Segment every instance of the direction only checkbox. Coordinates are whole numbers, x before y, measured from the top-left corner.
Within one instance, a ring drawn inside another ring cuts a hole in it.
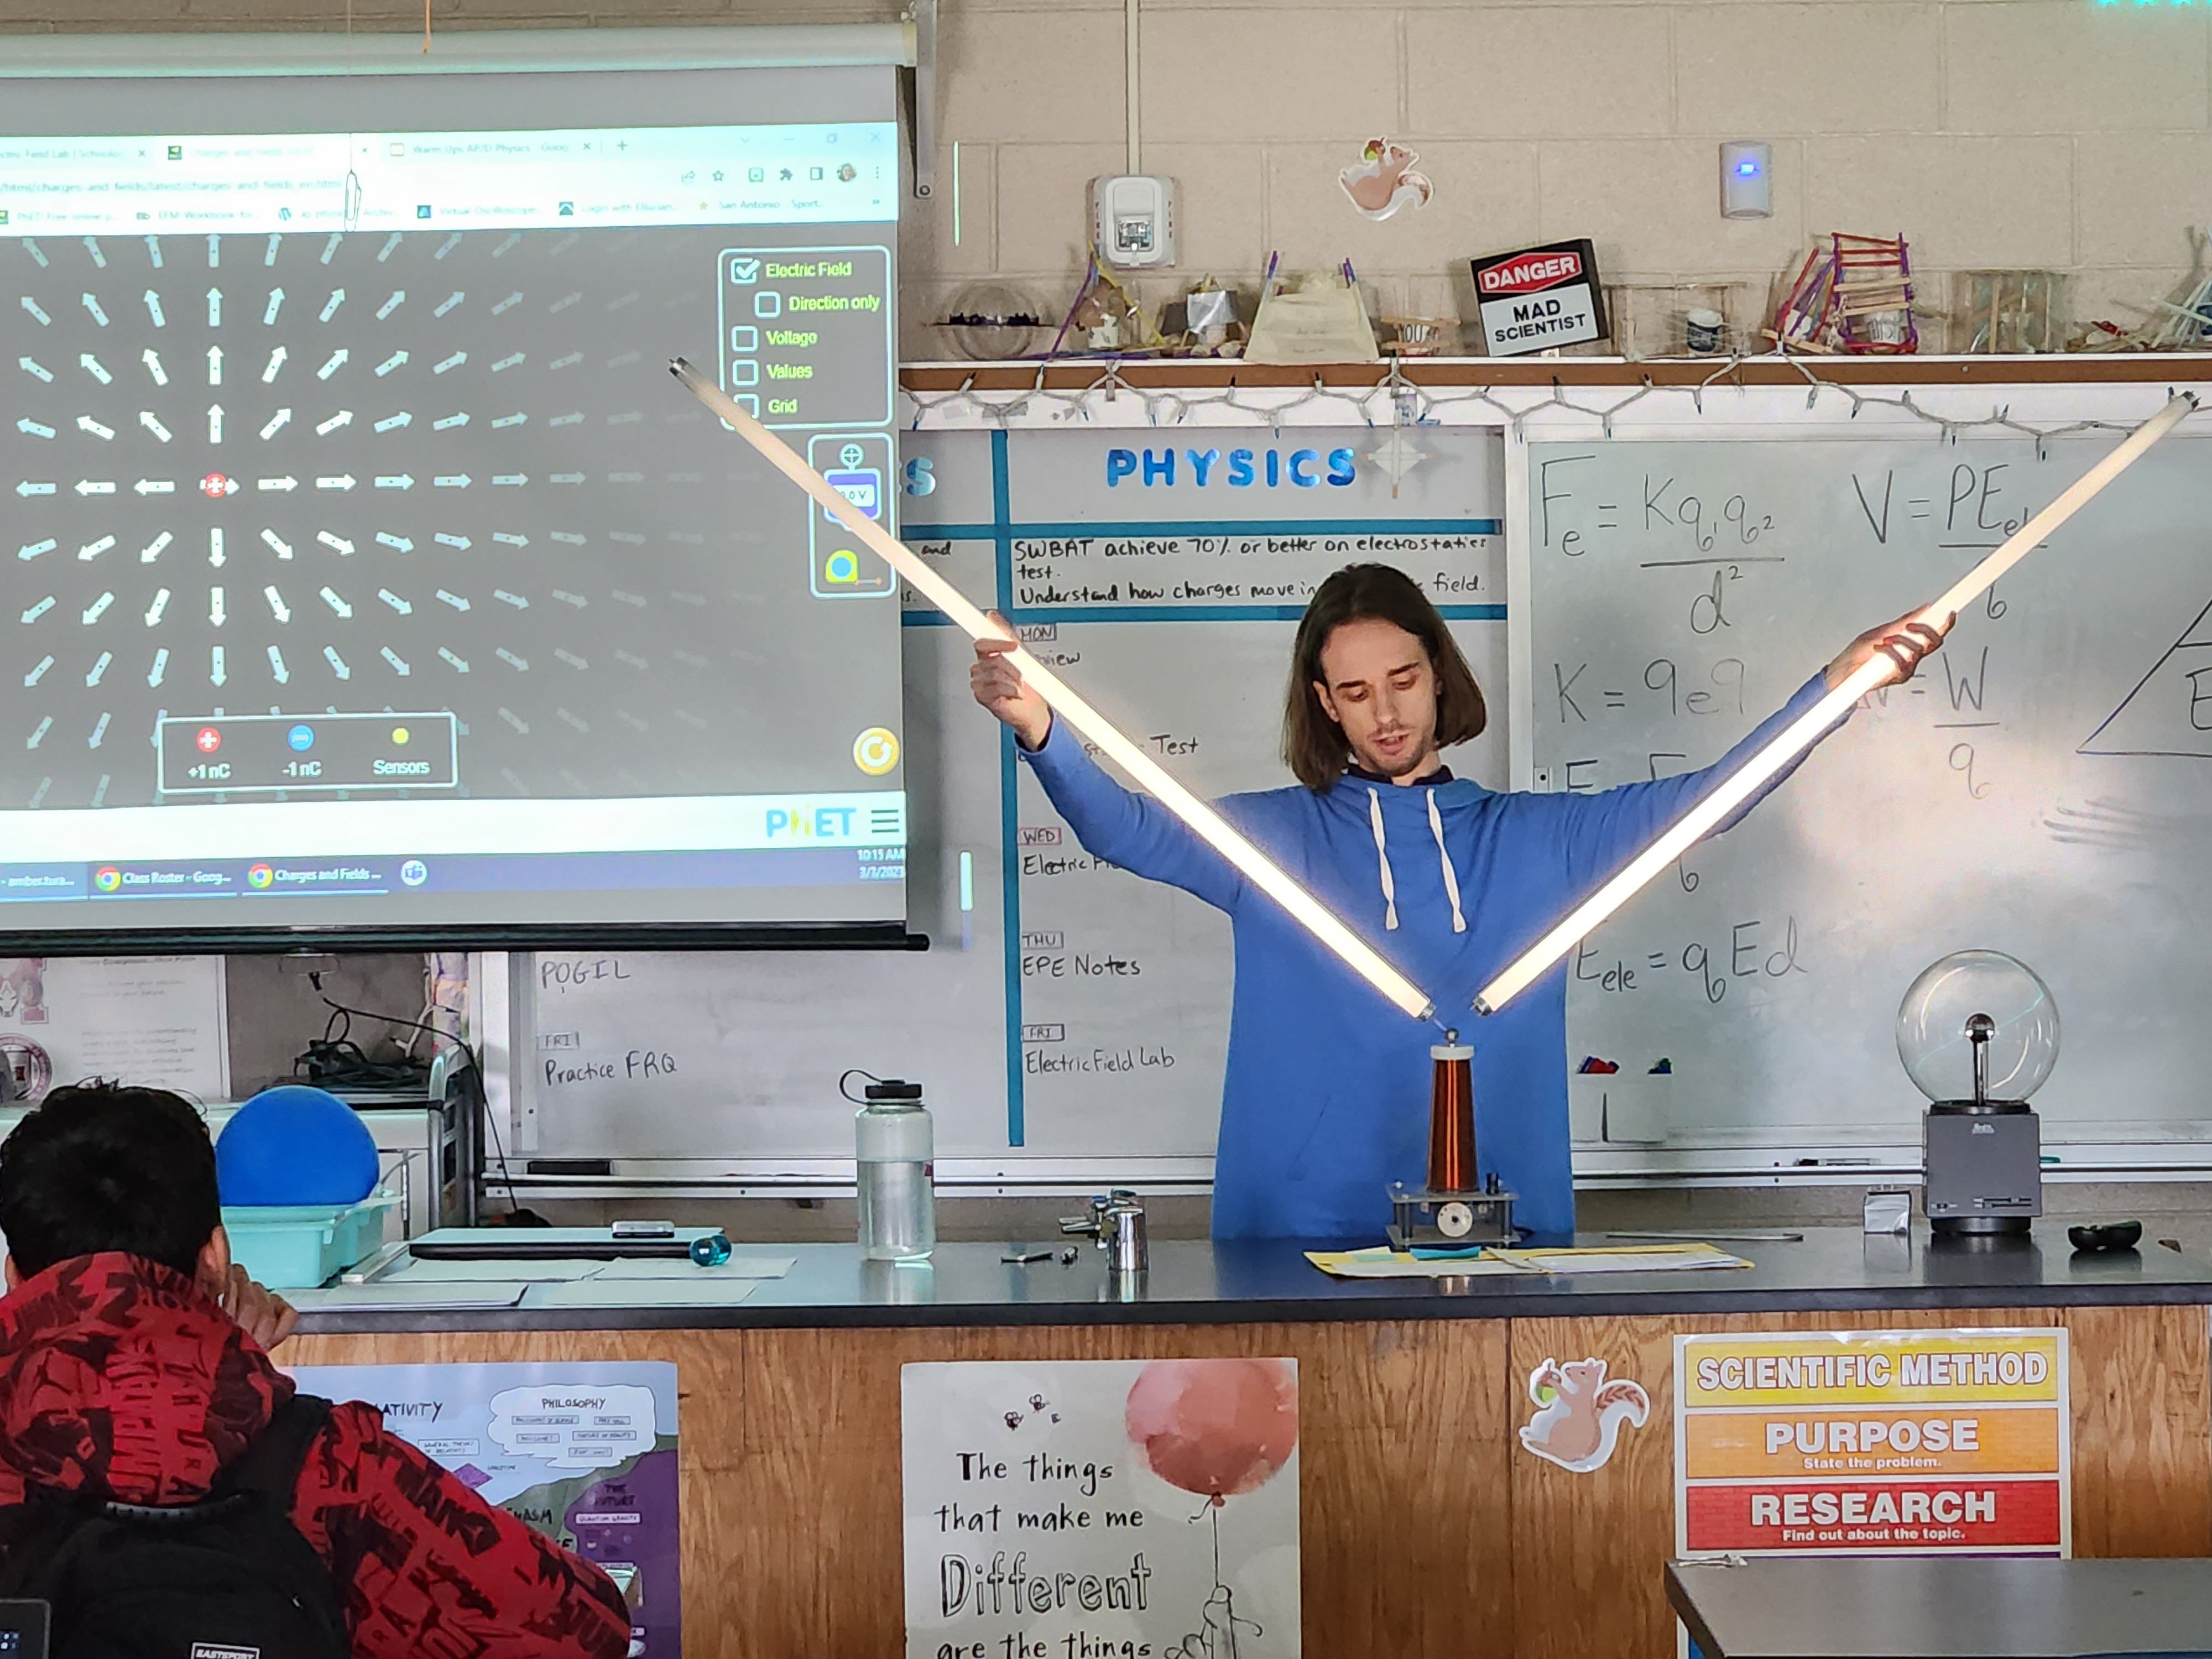
[[[755,295],[755,313],[757,317],[764,319],[780,317],[782,310],[782,297],[780,293],[764,291]]]

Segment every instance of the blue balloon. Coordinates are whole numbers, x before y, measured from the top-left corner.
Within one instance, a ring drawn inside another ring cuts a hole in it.
[[[371,1132],[353,1109],[326,1090],[305,1085],[280,1085],[265,1090],[245,1103],[226,1124],[216,1141],[216,1152],[221,1202],[227,1206],[349,1205],[365,1199],[377,1186],[380,1172],[378,1152]]]

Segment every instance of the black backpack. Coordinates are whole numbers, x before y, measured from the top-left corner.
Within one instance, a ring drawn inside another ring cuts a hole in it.
[[[329,1401],[296,1394],[220,1479],[207,1498],[185,1507],[150,1508],[48,1492],[35,1494],[0,1559],[0,1595],[37,1598],[52,1604],[52,1659],[349,1659],[349,1644],[337,1589],[328,1567],[289,1520],[293,1495],[307,1453],[329,1418]]]

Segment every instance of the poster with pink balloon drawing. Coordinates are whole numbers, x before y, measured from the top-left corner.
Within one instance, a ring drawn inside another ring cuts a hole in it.
[[[1301,1652],[1297,1362],[1285,1358],[912,1364],[902,1367],[902,1448],[907,1654],[909,1659],[1292,1659]]]

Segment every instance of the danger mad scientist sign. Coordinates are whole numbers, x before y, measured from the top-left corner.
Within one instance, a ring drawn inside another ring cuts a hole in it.
[[[1688,1336],[1676,1338],[1676,1518],[1680,1554],[2070,1553],[2070,1498],[2067,1332],[2050,1328]]]
[[[1487,352],[1493,356],[1523,355],[1561,346],[1603,339],[1608,333],[1602,293],[1590,240],[1577,240],[1474,260],[1472,268]]]

